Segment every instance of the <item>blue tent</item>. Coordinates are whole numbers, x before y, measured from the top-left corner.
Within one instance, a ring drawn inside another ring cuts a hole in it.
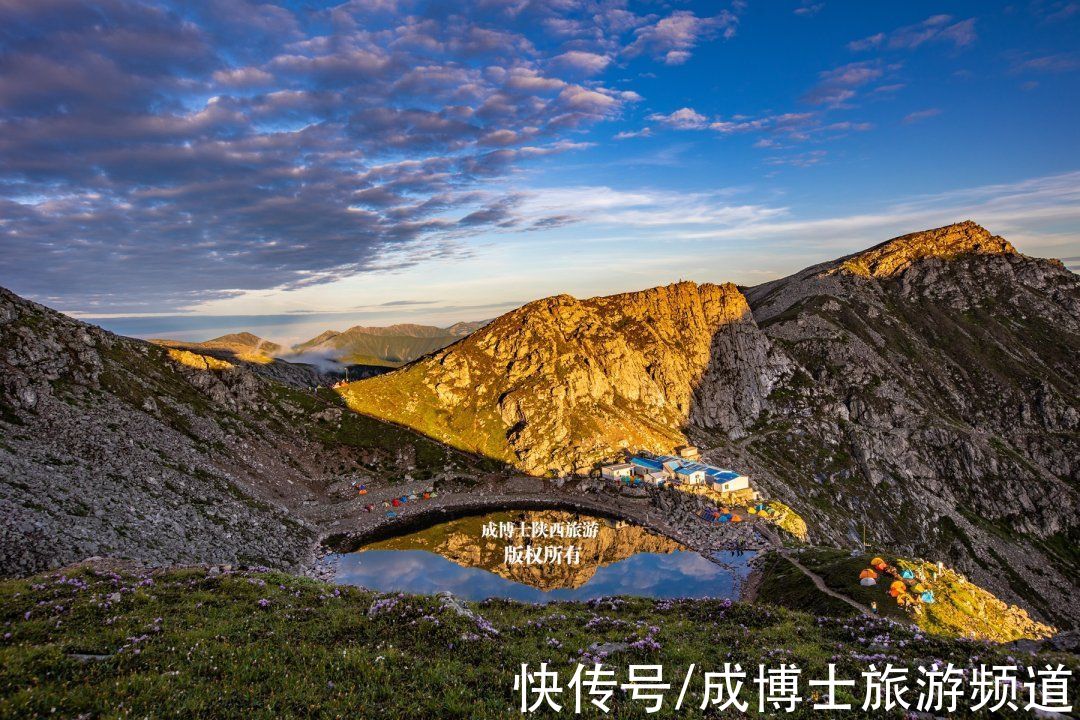
[[[914,573],[910,569],[906,569],[901,572],[901,577],[905,579],[914,579]]]
[[[396,518],[398,514],[394,511],[387,511],[386,513],[386,517],[391,518]]]
[[[929,590],[927,590],[920,595],[920,598],[924,603],[931,604],[935,602],[933,592]]]

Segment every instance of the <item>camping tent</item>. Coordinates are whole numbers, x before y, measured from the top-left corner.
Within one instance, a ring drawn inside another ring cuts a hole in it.
[[[935,601],[934,596],[932,591],[928,590],[921,594],[920,598],[924,603],[929,604],[933,604]]]
[[[872,569],[868,568],[861,571],[860,576],[859,574],[860,579],[876,579],[879,575]]]
[[[868,587],[876,585],[877,581],[872,577],[865,577],[860,580],[860,586]]]
[[[906,579],[914,579],[915,576],[912,570],[906,569],[901,572],[901,578]]]
[[[900,592],[906,592],[906,584],[901,580],[895,580],[890,584],[890,589],[894,589]]]

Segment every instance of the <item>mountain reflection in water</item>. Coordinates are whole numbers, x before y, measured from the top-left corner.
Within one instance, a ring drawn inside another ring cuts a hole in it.
[[[388,592],[433,593],[449,591],[470,601],[496,597],[532,602],[546,602],[556,600],[581,600],[610,595],[628,595],[658,598],[675,597],[735,597],[738,581],[745,577],[752,553],[716,553],[728,570],[675,542],[635,525],[563,511],[498,512],[458,519],[410,534],[370,544],[355,552],[337,556],[337,582]],[[524,544],[519,536],[510,539],[482,537],[482,527],[489,522],[545,522],[549,526],[574,521],[598,523],[600,529],[594,538],[545,538],[532,541],[538,545],[577,546],[581,553],[578,564],[505,564],[504,547]]]

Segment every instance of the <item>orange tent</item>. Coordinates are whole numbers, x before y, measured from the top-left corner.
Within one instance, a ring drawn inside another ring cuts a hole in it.
[[[890,586],[890,590],[895,590],[898,592],[906,592],[906,585],[902,580],[897,580],[892,582]]]
[[[742,522],[743,520],[742,516],[737,515],[733,515],[731,519],[731,522]]]
[[[860,579],[870,578],[875,579],[879,576],[873,569],[867,568],[862,571],[859,576]]]
[[[892,597],[896,598],[900,593],[900,591],[899,591],[894,588],[890,588],[887,592]]]

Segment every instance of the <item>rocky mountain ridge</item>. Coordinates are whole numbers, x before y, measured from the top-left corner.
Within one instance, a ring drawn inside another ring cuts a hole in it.
[[[354,326],[344,331],[328,330],[309,340],[292,346],[289,358],[302,362],[306,356],[319,356],[346,364],[360,364],[398,366],[412,361],[424,355],[441,349],[483,326],[484,322],[459,322],[447,328],[408,323],[385,326]]]
[[[644,291],[582,301],[563,295],[530,303],[499,318],[466,339],[394,373],[351,385],[344,394],[351,407],[415,428],[452,445],[511,462],[531,474],[589,472],[596,463],[629,446],[665,451],[685,440],[681,427],[690,423],[740,436],[755,419],[772,389],[791,369],[753,322],[749,305],[735,286],[683,283]]]
[[[0,548],[0,575],[24,574],[100,555],[137,558],[146,563],[243,562],[295,569],[306,563],[319,529],[304,514],[309,504],[327,501],[328,489],[348,474],[374,474],[392,480],[410,472],[430,476],[458,458],[441,446],[394,427],[344,411],[331,391],[314,396],[267,378],[260,370],[274,365],[237,363],[207,354],[125,338],[65,316],[0,288]]]
[[[814,542],[849,545],[862,537],[913,556],[941,558],[1013,602],[1025,602],[1042,616],[1070,626],[1080,621],[1072,570],[1077,562],[1080,404],[1080,280],[1057,261],[1026,257],[973,222],[903,236],[756,288],[686,283],[585,301],[562,295],[531,303],[496,320],[467,339],[395,372],[348,386],[344,394],[351,408],[415,428],[444,442],[507,461],[532,474],[585,472],[631,448],[666,452],[689,439],[708,449],[708,458],[751,474],[758,488],[794,507],[808,521]]]

